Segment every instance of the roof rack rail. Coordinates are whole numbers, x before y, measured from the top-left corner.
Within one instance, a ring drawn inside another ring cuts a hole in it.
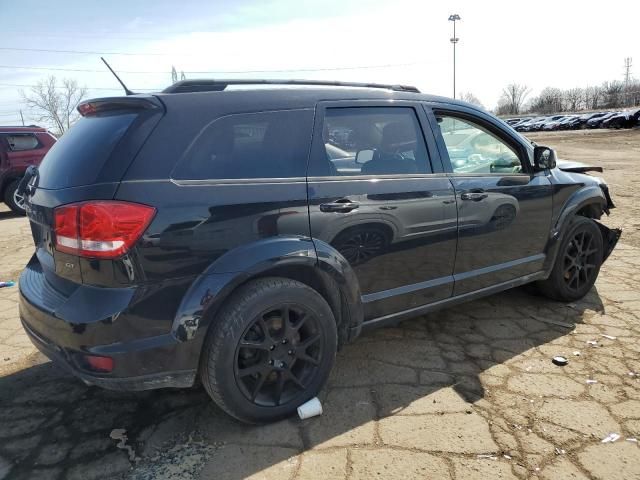
[[[224,80],[202,79],[195,79],[193,80],[184,80],[177,82],[163,90],[162,93],[183,93],[192,92],[221,91],[230,85],[286,85],[319,86],[354,87],[369,88],[376,88],[408,92],[421,93],[415,86],[368,83],[348,82],[334,81],[306,80],[285,80],[263,79],[252,80],[250,79],[234,79]]]

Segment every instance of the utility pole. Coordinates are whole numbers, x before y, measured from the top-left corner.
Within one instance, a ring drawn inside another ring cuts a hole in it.
[[[624,90],[623,95],[625,107],[631,104],[631,94],[629,91],[629,83],[631,79],[631,75],[632,59],[631,57],[626,57],[624,61],[624,66],[625,70],[624,77]]]
[[[20,115],[22,123],[22,126],[25,126],[23,114],[21,109],[20,111]]]
[[[626,57],[624,61],[625,65],[624,64],[625,72],[624,76],[625,78],[625,85],[628,86],[631,76],[632,58],[630,57]]]
[[[456,35],[456,21],[462,20],[458,14],[453,14],[449,16],[448,20],[453,22],[453,37],[449,40],[453,45],[453,98],[456,99],[456,45],[460,39]]]

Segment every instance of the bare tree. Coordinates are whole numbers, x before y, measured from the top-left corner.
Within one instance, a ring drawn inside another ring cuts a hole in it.
[[[62,80],[60,86],[55,76],[51,76],[44,80],[39,82],[28,92],[20,91],[22,98],[27,107],[32,110],[41,122],[45,122],[56,130],[61,136],[76,121],[79,115],[76,109],[78,105],[86,96],[88,88],[79,86],[76,80],[66,78]]]
[[[624,96],[623,92],[624,88],[624,84],[617,80],[608,82],[604,82],[602,86],[604,101],[604,107],[609,108],[615,108],[622,107],[624,103]]]
[[[602,100],[602,91],[601,87],[597,86],[593,86],[585,88],[584,93],[584,101],[586,109],[596,109],[600,108]]]
[[[563,111],[564,106],[563,101],[564,95],[561,89],[550,87],[545,87],[540,93],[531,103],[530,111],[544,114],[548,114]]]
[[[530,91],[530,89],[525,85],[515,83],[511,83],[504,88],[498,106],[498,110],[510,114],[519,114],[526,98]]]
[[[484,106],[480,100],[472,93],[470,92],[465,92],[467,93],[462,93],[460,97],[463,101],[470,103],[479,107],[484,108]]]
[[[625,85],[623,92],[625,106],[631,106],[631,107],[640,105],[640,81],[633,79],[628,82]]]
[[[584,96],[584,91],[580,88],[573,88],[565,91],[565,105],[568,110],[572,112],[575,112],[581,109]]]

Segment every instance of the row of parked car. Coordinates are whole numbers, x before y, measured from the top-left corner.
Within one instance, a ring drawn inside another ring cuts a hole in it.
[[[635,126],[640,126],[640,108],[635,109],[615,112],[603,112],[589,113],[581,115],[561,115],[517,118],[510,118],[505,121],[519,132],[543,131],[566,130],[571,130],[587,128],[631,128]]]

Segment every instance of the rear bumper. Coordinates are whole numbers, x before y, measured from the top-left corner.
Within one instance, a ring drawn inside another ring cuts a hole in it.
[[[199,344],[192,341],[180,341],[171,334],[171,313],[166,313],[166,320],[158,314],[157,294],[168,296],[162,285],[143,287],[138,290],[101,288],[78,285],[64,295],[50,285],[36,260],[32,260],[20,277],[19,315],[24,328],[36,347],[50,359],[87,383],[114,390],[142,390],[166,387],[188,387],[194,384],[199,357]],[[106,356],[114,359],[114,369],[108,373],[100,373],[91,370],[86,361],[86,355]]]
[[[100,376],[79,368],[74,361],[72,353],[65,349],[40,336],[22,320],[23,327],[32,342],[38,349],[42,353],[59,366],[89,385],[93,385],[110,390],[127,391],[138,391],[169,387],[180,388],[187,388],[193,386],[196,374],[196,370],[162,372],[130,377],[114,377],[104,375]]]

